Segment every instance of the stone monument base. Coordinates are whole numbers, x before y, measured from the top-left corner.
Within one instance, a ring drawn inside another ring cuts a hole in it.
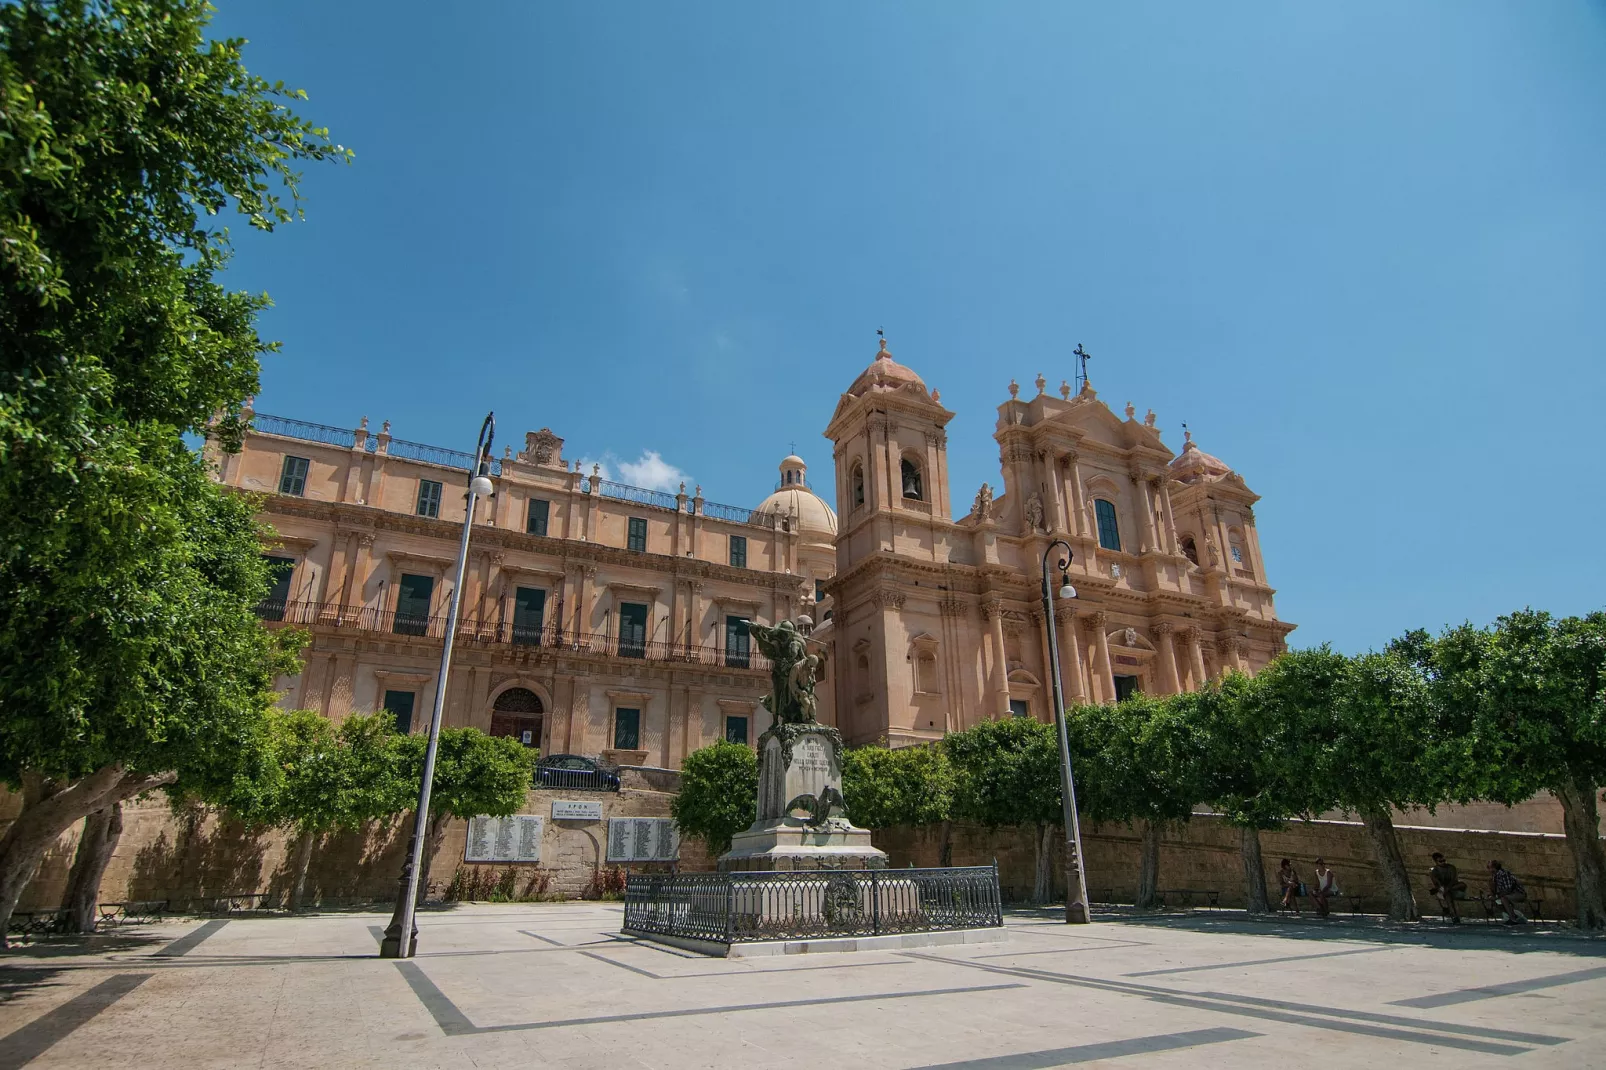
[[[825,828],[815,828],[795,819],[784,819],[750,828],[733,836],[730,850],[718,859],[718,868],[720,872],[844,870],[885,869],[888,855],[871,844],[871,832],[835,819]]]

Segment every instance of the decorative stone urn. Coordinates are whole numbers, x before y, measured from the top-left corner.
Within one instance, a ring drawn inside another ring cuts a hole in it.
[[[772,627],[753,625],[750,630],[761,652],[772,661],[772,694],[763,700],[775,723],[759,737],[760,771],[756,821],[749,829],[734,836],[730,849],[718,861],[720,871],[772,871],[885,868],[887,855],[872,845],[870,832],[850,824],[841,791],[842,739],[839,731],[815,720],[814,685],[820,659],[807,651],[807,635],[789,620]]]

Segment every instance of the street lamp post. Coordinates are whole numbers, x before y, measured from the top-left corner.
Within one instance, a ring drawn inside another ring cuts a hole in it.
[[[1049,557],[1056,547],[1064,547],[1064,555],[1058,566],[1061,575],[1058,596],[1062,599],[1076,598],[1076,591],[1069,581],[1068,568],[1073,556],[1071,547],[1063,540],[1055,540],[1045,550],[1042,563],[1042,599],[1050,653],[1051,680],[1060,754],[1063,814],[1066,833],[1065,860],[1067,894],[1066,923],[1089,923],[1090,919],[1085,877],[1081,863],[1081,844],[1068,737],[1067,711],[1062,685],[1056,623],[1049,574]]]
[[[465,515],[456,562],[454,584],[450,598],[434,704],[426,748],[413,830],[409,843],[407,860],[399,880],[399,897],[393,917],[381,944],[381,956],[387,958],[411,958],[416,952],[417,932],[415,914],[419,876],[429,817],[429,807],[446,695],[451,658],[457,623],[468,547],[478,498],[491,495],[494,489],[489,476],[495,427],[494,412],[486,416],[479,434],[467,494]]]

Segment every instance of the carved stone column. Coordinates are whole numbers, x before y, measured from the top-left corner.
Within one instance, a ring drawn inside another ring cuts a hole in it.
[[[1074,704],[1085,703],[1088,698],[1085,685],[1077,629],[1078,625],[1074,608],[1070,606],[1058,606],[1054,609],[1061,649],[1059,653],[1064,687],[1068,702]]]
[[[1088,534],[1087,518],[1077,452],[1073,451],[1069,455],[1070,503],[1073,515],[1071,530],[1078,536],[1086,538]]]
[[[1000,716],[1009,716],[1009,691],[1003,627],[1003,603],[995,597],[982,605],[983,617],[991,622],[991,640],[993,648],[993,689],[995,697],[995,712]]]
[[[1116,691],[1113,676],[1112,662],[1108,644],[1107,629],[1108,615],[1103,611],[1098,611],[1091,616],[1090,621],[1095,632],[1096,652],[1096,679],[1102,694],[1099,700],[1105,703],[1112,703],[1116,701]]]
[[[1159,651],[1162,674],[1162,682],[1168,694],[1180,693],[1182,689],[1172,638],[1175,626],[1172,622],[1162,621],[1151,628],[1151,635]]]
[[[1139,513],[1141,546],[1141,552],[1151,552],[1158,549],[1153,522],[1153,510],[1148,479],[1134,469],[1129,475],[1136,492],[1136,506]]]
[[[1208,678],[1206,673],[1200,641],[1200,633],[1197,627],[1190,627],[1181,633],[1186,646],[1186,652],[1191,672],[1193,689],[1198,689],[1204,686]]]

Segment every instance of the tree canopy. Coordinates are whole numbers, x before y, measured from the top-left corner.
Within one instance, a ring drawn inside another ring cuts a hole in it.
[[[948,820],[953,802],[954,774],[944,749],[939,746],[921,746],[892,749],[882,746],[864,746],[845,751],[842,773],[842,788],[849,820],[862,827],[876,829],[902,825],[916,827]]]
[[[672,803],[672,815],[681,833],[702,839],[712,854],[719,855],[729,850],[733,835],[752,826],[757,815],[758,767],[756,755],[746,746],[725,741],[718,741],[686,755],[681,767],[681,790]]]

